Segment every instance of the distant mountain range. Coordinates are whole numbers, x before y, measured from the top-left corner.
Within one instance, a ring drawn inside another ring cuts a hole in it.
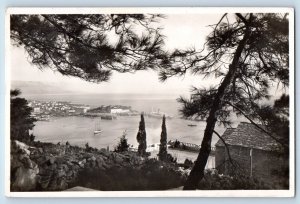
[[[11,84],[11,89],[20,89],[23,95],[31,95],[36,94],[40,95],[41,94],[60,94],[71,93],[75,93],[74,91],[69,89],[66,87],[59,85],[61,84],[48,82],[28,81],[12,81]]]

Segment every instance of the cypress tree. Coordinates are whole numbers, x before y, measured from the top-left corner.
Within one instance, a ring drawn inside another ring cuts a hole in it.
[[[145,123],[143,114],[141,114],[141,120],[139,124],[139,130],[137,134],[137,140],[139,144],[138,147],[138,154],[141,156],[145,156],[146,154],[146,146],[147,148],[146,140],[146,136]]]
[[[162,128],[160,142],[159,152],[158,156],[160,161],[166,160],[167,156],[167,136],[166,121],[165,123],[166,119],[164,114],[162,121]]]

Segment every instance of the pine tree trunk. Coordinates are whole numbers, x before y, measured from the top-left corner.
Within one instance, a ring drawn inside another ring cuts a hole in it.
[[[184,187],[184,190],[195,190],[200,182],[204,175],[204,170],[211,151],[211,145],[212,137],[215,126],[217,119],[217,112],[221,109],[220,105],[227,87],[230,85],[238,67],[239,58],[240,58],[243,50],[249,37],[250,33],[249,29],[247,27],[243,38],[240,42],[237,48],[232,61],[229,67],[229,70],[227,74],[219,87],[215,98],[214,99],[213,104],[206,122],[207,124],[205,130],[203,139],[201,145],[200,151],[194,165],[193,169],[192,169]]]

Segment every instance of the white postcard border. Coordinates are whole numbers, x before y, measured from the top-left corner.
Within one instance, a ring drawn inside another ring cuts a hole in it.
[[[153,7],[96,7],[98,8],[79,7],[13,7],[6,9],[5,30],[5,117],[5,191],[5,195],[9,197],[291,197],[295,196],[295,77],[294,46],[295,40],[294,9],[285,7],[161,7],[157,8]],[[69,192],[65,191],[53,192],[10,192],[10,129],[10,65],[10,28],[9,15],[14,14],[95,14],[99,13],[103,14],[112,13],[149,13],[172,14],[194,14],[225,13],[225,12],[232,13],[239,12],[244,13],[248,12],[259,13],[264,13],[285,12],[289,13],[289,32],[290,74],[289,92],[290,94],[290,160],[290,190],[208,190],[186,191],[93,191]]]

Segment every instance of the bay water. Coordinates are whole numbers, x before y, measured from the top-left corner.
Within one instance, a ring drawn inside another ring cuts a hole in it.
[[[43,142],[62,143],[68,142],[72,145],[84,146],[87,142],[91,147],[104,148],[108,147],[112,150],[118,143],[124,131],[126,130],[126,137],[130,145],[137,146],[136,136],[138,131],[140,116],[119,116],[114,120],[101,120],[98,118],[92,118],[80,116],[72,116],[68,117],[51,118],[50,121],[37,121],[33,130],[36,139]],[[180,104],[176,101],[176,97],[172,96],[166,96],[122,94],[62,94],[58,95],[22,95],[27,99],[31,100],[50,101],[66,101],[77,104],[83,104],[88,105],[93,108],[103,105],[120,105],[131,106],[133,110],[144,112],[149,112],[158,110],[174,117],[166,120],[167,134],[168,140],[176,140],[200,145],[201,143],[206,123],[202,121],[193,121],[182,119],[179,112]],[[145,116],[145,122],[148,145],[159,143],[160,139],[162,119],[157,118],[153,118]],[[198,154],[194,153],[186,153],[182,154],[177,151],[173,151],[176,157],[181,158],[183,154],[187,158],[194,160]],[[102,133],[94,135],[95,125],[102,127]],[[216,126],[216,130],[221,134],[226,130],[221,126]],[[216,136],[213,136],[212,145],[216,143],[218,139]],[[189,126],[191,124],[197,126]]]

